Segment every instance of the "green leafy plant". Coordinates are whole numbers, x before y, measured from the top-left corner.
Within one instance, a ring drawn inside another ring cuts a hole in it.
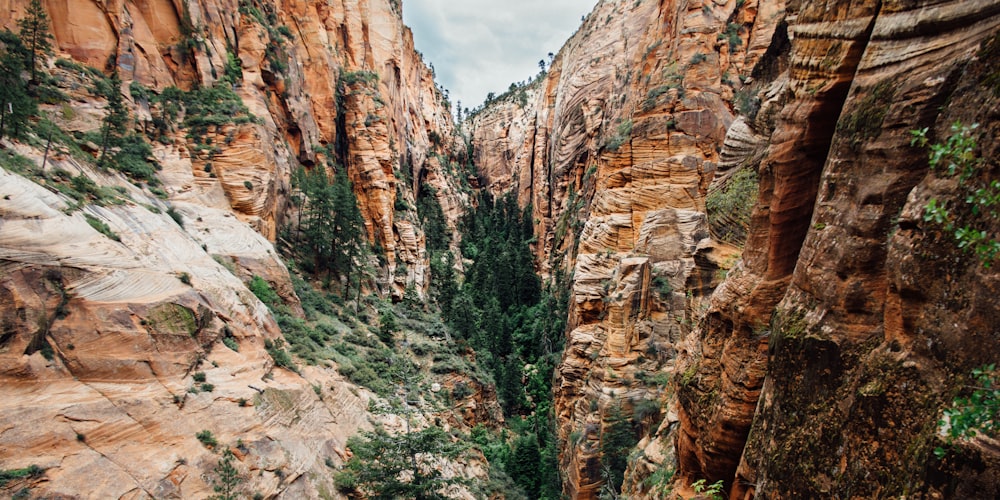
[[[240,487],[243,482],[243,478],[233,463],[234,455],[228,447],[223,452],[222,457],[214,469],[215,476],[212,480],[214,490],[217,494],[209,498],[212,500],[236,500],[240,498],[244,498],[240,493]]]
[[[956,122],[951,127],[951,135],[942,143],[931,144],[927,136],[929,129],[925,128],[911,131],[911,145],[930,148],[929,163],[932,170],[945,177],[958,176],[960,193],[964,206],[949,208],[946,203],[934,198],[930,199],[925,207],[923,220],[942,227],[945,232],[952,234],[958,247],[964,251],[974,253],[984,267],[989,268],[1000,253],[1000,241],[993,237],[989,230],[1000,217],[1000,180],[983,181],[979,179],[984,160],[976,156],[977,142],[975,134],[978,124],[966,125]]]
[[[218,445],[218,441],[210,430],[204,430],[196,433],[196,438],[205,446],[210,448],[214,448]]]
[[[434,464],[436,458],[457,458],[466,448],[460,443],[452,443],[448,434],[438,427],[430,427],[421,431],[392,435],[380,428],[348,439],[348,446],[353,453],[344,470],[335,476],[335,483],[341,491],[361,490],[368,498],[377,499],[410,498],[444,498],[437,492],[449,486],[460,483],[460,478],[446,478]]]
[[[951,443],[956,439],[975,437],[979,432],[994,438],[1000,430],[1000,388],[996,364],[991,364],[972,370],[973,385],[967,386],[973,391],[967,396],[959,397],[954,400],[951,407],[945,410],[943,417],[938,423],[940,429],[944,432],[947,442]],[[946,450],[940,446],[933,451],[940,459],[946,454]]]
[[[723,500],[723,481],[721,480],[708,485],[706,479],[701,479],[694,482],[691,486],[697,494],[705,496],[712,500]]]

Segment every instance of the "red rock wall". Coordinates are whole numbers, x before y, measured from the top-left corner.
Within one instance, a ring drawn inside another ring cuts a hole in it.
[[[740,272],[733,273],[713,298],[709,312],[696,331],[699,341],[679,366],[697,374],[678,389],[680,427],[676,434],[679,483],[724,480],[732,499],[755,494],[769,498],[845,496],[974,495],[964,488],[997,489],[980,467],[995,471],[996,457],[988,454],[939,461],[931,455],[938,418],[970,368],[993,360],[979,348],[998,342],[985,333],[997,324],[994,311],[975,307],[976,300],[952,287],[991,290],[996,278],[921,219],[931,191],[946,199],[950,191],[928,187],[936,182],[927,167],[926,150],[911,147],[909,131],[929,125],[942,138],[952,121],[995,123],[996,98],[976,82],[993,62],[975,54],[997,28],[996,7],[974,2],[856,5],[806,2],[789,10],[791,41],[788,103],[783,106],[761,172],[760,200]],[[939,311],[931,322],[971,333],[978,345],[954,340],[945,348],[940,347],[941,337],[956,338],[927,323],[928,310]],[[990,159],[994,132],[984,131],[981,154]],[[929,264],[941,260],[953,262],[950,272]],[[943,280],[941,294],[927,295],[924,287],[937,288]],[[948,296],[973,301],[960,308]],[[921,246],[930,239],[938,243],[932,250]],[[903,292],[904,283],[923,284]],[[957,485],[942,477],[962,478]]]
[[[983,302],[995,287],[995,275],[955,249],[948,237],[921,220],[929,198],[955,196],[955,187],[928,172],[925,151],[909,146],[909,131],[928,125],[940,141],[952,121],[980,122],[980,155],[994,158],[995,95],[986,83],[996,52],[979,49],[997,30],[996,2],[812,2],[640,3],[607,1],[599,4],[556,58],[546,77],[528,89],[526,106],[510,100],[493,104],[470,120],[478,162],[494,192],[513,190],[535,209],[538,257],[544,272],[561,262],[574,272],[567,350],[556,375],[556,408],[561,438],[581,437],[560,450],[567,493],[574,498],[595,498],[600,487],[600,437],[608,407],[649,397],[665,399],[665,421],[656,437],[642,441],[625,483],[630,497],[657,498],[644,480],[657,468],[676,469],[673,491],[688,495],[695,479],[722,480],[732,499],[759,493],[766,497],[897,496],[913,490],[948,497],[995,486],[987,478],[997,459],[979,447],[939,462],[929,454],[938,417],[972,367],[995,361],[995,311]],[[760,173],[759,195],[741,260],[733,266],[726,247],[714,248],[695,221],[704,210],[704,193],[714,178],[748,160]],[[634,373],[662,370],[673,375],[677,398],[666,399],[652,386],[633,380]],[[655,276],[666,277],[681,296],[656,297],[648,283]],[[746,93],[760,97],[759,111],[734,122]],[[617,149],[607,145],[627,120],[632,126]],[[661,346],[667,354],[651,360],[641,353]],[[714,277],[719,266],[733,267],[720,285]],[[728,31],[735,22],[741,43],[728,44]]]
[[[57,55],[121,75],[127,97],[133,80],[158,92],[171,85],[184,89],[213,85],[225,71],[226,51],[233,51],[241,59],[243,82],[234,89],[259,121],[210,129],[205,135],[219,150],[211,156],[199,151],[183,130],[153,144],[166,201],[54,148],[47,166],[90,177],[101,186],[120,188],[134,203],[69,209],[66,199],[20,176],[0,169],[0,405],[0,469],[13,469],[35,464],[47,469],[43,477],[6,485],[8,492],[31,485],[34,494],[71,498],[169,497],[198,498],[211,494],[210,476],[218,456],[194,438],[197,432],[210,429],[226,445],[244,441],[239,463],[249,491],[292,498],[338,497],[326,460],[343,463],[346,438],[368,424],[367,395],[346,382],[332,367],[303,367],[300,373],[277,369],[264,344],[281,336],[269,310],[243,285],[253,275],[263,276],[296,309],[297,298],[273,244],[283,223],[295,215],[288,202],[293,167],[322,165],[316,146],[331,145],[351,176],[372,242],[380,243],[388,257],[388,280],[378,280],[380,290],[400,297],[408,284],[423,292],[429,282],[423,233],[414,211],[396,212],[397,195],[414,205],[417,184],[401,185],[397,175],[405,162],[435,190],[452,229],[468,199],[431,151],[449,155],[454,127],[448,110],[393,3],[386,0],[323,3],[257,2],[293,34],[284,44],[287,69],[275,73],[267,56],[268,30],[240,10],[237,0],[92,2],[88,0],[42,0],[52,23]],[[106,104],[79,86],[66,85],[73,113],[44,107],[43,111],[71,130],[97,130]],[[376,72],[378,80],[361,95],[341,84],[341,74],[361,70]],[[0,2],[3,26],[15,29],[28,1]],[[147,102],[129,99],[138,127],[153,119]],[[107,224],[122,243],[101,235],[86,222],[85,213]],[[184,55],[179,49],[185,23],[193,29],[194,50]],[[477,418],[495,410],[495,394],[484,390]],[[8,142],[5,146],[40,162],[41,150]],[[199,391],[190,375],[203,370],[214,391]],[[53,69],[64,82],[84,81],[74,70]],[[164,213],[169,205],[183,219],[183,226]],[[238,353],[219,342],[228,335],[239,347]],[[445,138],[444,144],[432,150],[431,134]],[[395,268],[405,264],[409,272],[396,277]]]
[[[704,212],[705,194],[720,159],[718,148],[735,116],[727,102],[742,85],[741,80],[763,55],[779,18],[775,6],[748,2],[706,3],[602,1],[555,58],[545,78],[527,89],[528,103],[522,106],[513,98],[491,105],[470,120],[477,163],[494,192],[514,190],[523,204],[532,204],[539,242],[535,248],[543,273],[560,264],[572,271],[572,296],[566,352],[556,374],[555,403],[560,437],[582,436],[561,450],[566,493],[574,498],[596,498],[603,483],[600,468],[600,437],[611,409],[620,406],[628,413],[641,401],[665,399],[665,390],[645,375],[671,371],[676,351],[703,310],[707,296],[736,257],[738,248],[711,241]],[[733,22],[740,42],[731,44],[718,36]],[[670,292],[652,285],[655,280],[669,283]]]

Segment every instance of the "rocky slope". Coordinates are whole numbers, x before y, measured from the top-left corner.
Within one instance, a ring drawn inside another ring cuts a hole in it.
[[[571,322],[555,395],[566,493],[575,498],[595,498],[602,485],[602,439],[615,408],[637,409],[647,397],[667,401],[658,432],[642,440],[624,484],[630,498],[657,498],[669,490],[688,495],[695,479],[722,480],[730,498],[927,495],[975,495],[969,491],[995,491],[996,453],[980,445],[937,459],[932,456],[937,421],[973,367],[996,361],[995,308],[982,301],[995,286],[995,273],[955,247],[948,234],[924,221],[923,212],[931,197],[959,206],[962,190],[927,167],[926,150],[910,146],[910,130],[926,127],[942,142],[951,122],[980,123],[978,156],[995,159],[995,49],[983,46],[997,32],[997,6],[992,2],[859,3],[758,1],[741,2],[601,2],[560,52],[544,78],[487,106],[470,120],[477,161],[494,191],[514,190],[535,213],[538,255],[546,272],[561,264],[572,270]],[[705,214],[713,193],[725,192],[740,169],[757,171],[756,208],[745,214]],[[729,219],[749,220],[746,237],[734,237]],[[673,398],[648,373],[670,374]],[[989,160],[975,175],[995,180],[995,160]],[[648,434],[649,420],[634,421],[639,435]]]
[[[289,176],[300,165],[321,169],[328,159],[347,169],[359,201],[369,239],[387,258],[368,283],[372,293],[401,298],[408,285],[423,293],[429,276],[423,231],[412,206],[419,189],[433,188],[452,229],[467,198],[436,154],[448,155],[450,143],[433,144],[431,137],[450,138],[453,134],[449,108],[401,21],[398,1],[329,2],[180,1],[42,2],[51,22],[56,56],[72,62],[48,66],[54,85],[70,100],[42,107],[41,114],[69,133],[98,130],[108,104],[92,90],[94,71],[119,74],[136,131],[163,130],[152,144],[159,186],[142,184],[93,166],[94,156],[59,143],[46,155],[44,143],[3,140],[4,168],[0,170],[0,315],[0,394],[0,469],[19,469],[33,464],[45,468],[45,475],[5,485],[11,494],[28,485],[34,494],[72,498],[188,498],[208,496],[217,455],[195,437],[206,429],[237,453],[248,491],[274,498],[338,497],[329,467],[344,462],[346,437],[378,420],[393,424],[391,417],[370,415],[368,405],[375,395],[347,382],[333,366],[305,367],[298,373],[276,367],[268,349],[282,336],[269,310],[243,285],[254,275],[263,276],[296,313],[302,314],[290,278],[273,245],[283,225],[295,217]],[[156,94],[213,87],[234,64],[240,83],[232,87],[254,117],[196,129],[188,124],[163,123],[169,111]],[[474,391],[463,425],[494,418],[495,395]],[[92,180],[103,194],[77,201],[60,190],[72,176]],[[4,2],[2,25],[16,31],[28,1]],[[6,163],[16,152],[27,164]],[[472,462],[468,474],[483,474]]]

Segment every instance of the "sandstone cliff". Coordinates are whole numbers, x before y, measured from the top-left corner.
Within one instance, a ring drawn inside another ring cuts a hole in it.
[[[219,456],[195,437],[205,429],[237,453],[247,492],[286,498],[338,497],[329,466],[343,463],[347,437],[385,417],[367,413],[373,394],[346,381],[333,366],[305,367],[298,373],[276,367],[269,352],[282,335],[270,312],[243,284],[261,275],[296,313],[301,314],[296,294],[274,246],[283,225],[295,217],[290,175],[300,165],[322,169],[328,159],[346,169],[354,185],[370,242],[383,251],[384,263],[366,283],[372,293],[401,298],[407,285],[422,293],[428,285],[428,261],[421,224],[415,212],[397,208],[413,204],[419,189],[433,188],[452,230],[468,197],[435,154],[447,159],[451,142],[430,140],[454,135],[449,106],[414,47],[410,31],[402,24],[399,2],[160,1],[94,2],[42,2],[51,21],[56,57],[49,61],[52,84],[70,100],[41,108],[41,115],[69,133],[94,133],[106,112],[107,102],[92,90],[94,71],[120,75],[134,127],[156,138],[150,158],[160,169],[147,185],[92,166],[94,156],[59,143],[49,153],[43,144],[3,140],[4,168],[0,170],[0,309],[3,323],[0,358],[3,470],[39,465],[45,476],[6,486],[11,492],[28,485],[38,494],[71,498],[193,498],[211,494],[211,472]],[[246,110],[200,128],[175,116],[161,94],[216,86],[232,70],[235,91]],[[476,390],[457,426],[496,419],[492,392]],[[59,191],[72,177],[91,180],[100,194],[76,200]],[[2,26],[16,30],[28,1],[4,2]],[[6,164],[15,152],[27,164]]]
[[[601,435],[608,429],[610,416],[619,409],[632,416],[638,407],[659,407],[666,388],[657,373],[671,374],[678,347],[707,305],[707,296],[736,260],[739,248],[711,238],[704,199],[721,160],[718,147],[736,117],[729,104],[750,69],[766,51],[780,18],[773,6],[739,2],[699,3],[601,1],[556,57],[546,76],[526,89],[527,103],[505,96],[470,119],[477,164],[493,191],[516,190],[522,203],[532,205],[539,239],[536,250],[543,267],[565,265],[572,270],[572,300],[566,350],[556,374],[556,414],[560,436],[567,444],[561,451],[566,493],[575,498],[595,498],[604,482],[601,473]],[[656,411],[637,424],[647,433],[667,412]]]
[[[937,421],[973,367],[996,361],[996,308],[983,301],[995,287],[995,274],[956,247],[951,235],[923,219],[930,198],[960,206],[962,189],[928,168],[926,150],[910,146],[910,131],[928,126],[938,142],[948,137],[951,122],[979,123],[977,155],[988,160],[975,175],[995,180],[996,56],[997,6],[992,2],[857,3],[760,1],[756,2],[601,2],[559,53],[545,77],[525,89],[526,99],[505,95],[470,119],[477,163],[494,191],[514,190],[535,212],[538,257],[545,272],[561,264],[572,270],[572,300],[566,351],[556,374],[556,403],[566,493],[575,498],[595,498],[602,483],[602,440],[614,408],[635,409],[648,397],[665,402],[659,431],[649,434],[648,421],[635,422],[642,441],[624,482],[629,498],[656,498],[671,490],[687,496],[695,479],[722,480],[729,498],[922,495],[951,497],[995,490],[996,453],[980,443],[935,459]],[[713,213],[705,208],[742,168],[756,172],[752,214]],[[668,373],[675,395],[669,398],[649,373]]]

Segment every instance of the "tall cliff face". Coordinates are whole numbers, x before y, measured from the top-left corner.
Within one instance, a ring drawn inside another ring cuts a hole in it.
[[[737,1],[716,3],[601,1],[555,58],[546,76],[525,89],[526,100],[510,93],[472,118],[471,124],[477,164],[494,191],[515,190],[522,203],[532,205],[539,239],[536,249],[545,272],[563,264],[572,271],[572,298],[566,351],[556,374],[556,416],[560,437],[567,443],[561,451],[566,493],[575,498],[595,498],[602,484],[601,437],[612,425],[612,414],[636,415],[636,408],[658,407],[666,388],[657,373],[671,373],[678,348],[707,305],[707,296],[738,257],[739,248],[711,239],[704,199],[721,161],[719,147],[736,117],[729,104],[751,69],[764,54],[778,25],[780,6]],[[633,423],[646,431],[657,425],[666,413],[656,410]]]
[[[995,310],[981,301],[995,286],[995,273],[955,247],[952,236],[924,220],[924,208],[931,198],[961,207],[961,189],[927,167],[926,151],[910,145],[910,131],[926,127],[942,142],[951,122],[979,123],[977,156],[995,158],[996,93],[992,81],[998,13],[993,2],[842,3],[761,1],[757,2],[600,2],[540,80],[489,105],[470,120],[477,161],[494,192],[512,190],[535,211],[538,256],[545,273],[562,264],[572,271],[572,300],[566,352],[556,374],[555,392],[565,489],[573,498],[594,498],[602,484],[602,438],[618,406],[632,414],[648,398],[666,401],[657,433],[641,441],[624,483],[630,497],[656,497],[664,492],[650,475],[660,470],[675,478],[671,488],[684,494],[695,479],[722,480],[731,498],[923,494],[952,496],[976,489],[994,490],[995,453],[974,445],[939,461],[931,455],[939,418],[971,368],[995,361]],[[756,199],[745,240],[706,220],[706,198],[748,167],[757,173]],[[674,396],[668,398],[648,373],[669,373]],[[997,178],[993,159],[975,173],[982,181]],[[640,435],[659,419],[633,421]]]
[[[65,104],[43,105],[40,114],[70,133],[97,131],[108,104],[93,91],[83,64],[120,76],[136,131],[162,130],[152,145],[159,186],[134,184],[121,175],[99,169],[71,148],[6,141],[2,154],[17,153],[30,160],[28,166],[0,168],[0,309],[3,325],[0,352],[4,470],[36,464],[46,469],[45,482],[33,482],[36,494],[114,498],[189,498],[210,495],[209,475],[217,458],[194,435],[208,429],[226,446],[237,441],[250,492],[289,498],[338,496],[327,464],[344,461],[346,438],[372,422],[366,407],[372,394],[348,383],[333,367],[304,367],[299,373],[278,369],[268,351],[281,334],[268,309],[244,285],[254,274],[264,277],[296,312],[298,300],[274,245],[283,224],[296,217],[289,177],[298,165],[322,169],[329,159],[344,167],[352,179],[370,241],[386,255],[372,290],[401,298],[407,285],[424,292],[429,274],[423,231],[412,206],[419,189],[432,188],[452,229],[467,199],[435,154],[448,155],[451,143],[433,144],[430,137],[451,138],[454,130],[448,107],[401,20],[399,2],[140,1],[138,2],[42,1],[51,22],[57,56],[73,61],[50,66],[54,85],[71,99]],[[195,130],[195,125],[168,122],[166,106],[149,95],[214,86],[235,66],[240,83],[232,87],[254,119],[226,120]],[[87,178],[118,201],[72,200],[57,190],[71,177]],[[28,2],[4,2],[4,26],[16,30]],[[205,379],[214,389],[199,391]]]

